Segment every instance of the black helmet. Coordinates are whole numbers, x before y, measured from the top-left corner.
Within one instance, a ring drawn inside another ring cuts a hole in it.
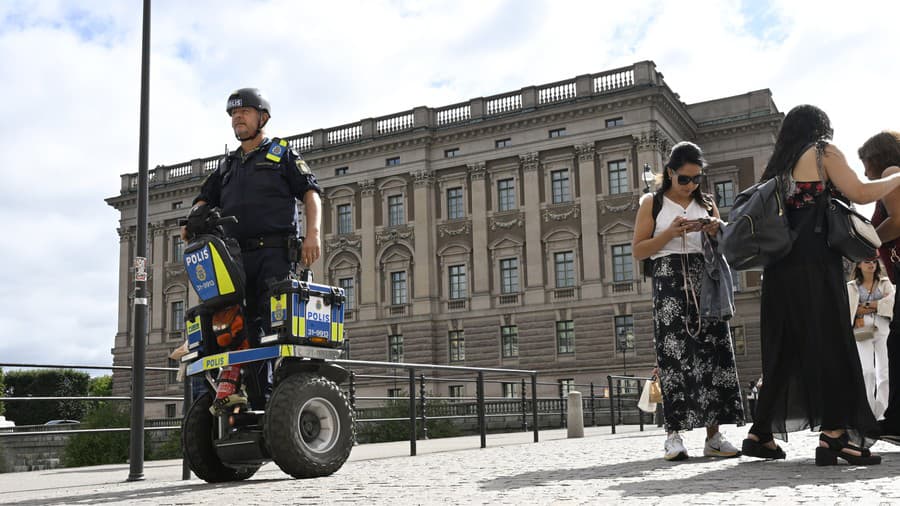
[[[264,111],[271,116],[271,111],[269,102],[263,96],[257,88],[243,88],[235,91],[229,96],[226,107],[226,113],[230,116],[234,108],[241,107],[251,107],[255,108],[259,111]]]

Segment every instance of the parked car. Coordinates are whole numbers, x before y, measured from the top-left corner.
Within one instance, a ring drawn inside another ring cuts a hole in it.
[[[73,424],[79,424],[82,422],[75,420],[51,420],[47,422],[46,421],[45,425],[52,425]]]

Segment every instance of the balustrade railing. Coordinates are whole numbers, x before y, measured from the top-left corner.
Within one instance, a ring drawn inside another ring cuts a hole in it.
[[[519,91],[514,93],[502,95],[487,99],[485,102],[485,110],[487,115],[494,115],[503,114],[519,110],[522,108],[522,95]]]
[[[464,103],[437,109],[435,116],[436,127],[437,125],[439,127],[462,122],[467,121],[471,119],[471,107],[470,103]]]
[[[287,137],[290,146],[300,152],[305,152],[353,143],[364,138],[387,136],[422,128],[437,128],[461,124],[471,121],[566,103],[576,98],[582,99],[628,89],[640,85],[661,83],[660,75],[651,62],[640,62],[631,66],[523,89],[436,108],[423,108],[389,115],[298,135]],[[191,163],[183,163],[163,168],[166,172],[156,179],[156,170],[150,170],[152,184],[194,176]],[[216,169],[219,157],[203,158],[201,176]],[[129,192],[136,190],[136,174],[131,181],[125,175],[123,191]]]
[[[343,144],[357,140],[362,137],[362,129],[360,124],[355,124],[328,130],[326,136],[328,145],[332,145]]]
[[[302,135],[295,137],[288,139],[288,143],[290,147],[300,152],[308,151],[313,148],[314,143],[314,139],[312,135]]]
[[[576,97],[576,83],[573,79],[572,81],[548,85],[539,89],[538,94],[539,98],[538,103],[542,105],[556,102],[569,100]]]
[[[411,110],[410,112],[400,114],[376,120],[376,126],[375,130],[378,135],[382,135],[394,133],[410,129],[414,126],[414,114]]]
[[[595,76],[593,89],[595,93],[604,93],[630,87],[634,85],[634,72],[633,68],[628,68],[605,72]]]

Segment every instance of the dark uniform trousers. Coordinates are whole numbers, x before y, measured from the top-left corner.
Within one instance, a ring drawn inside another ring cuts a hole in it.
[[[243,264],[246,276],[246,329],[251,348],[259,346],[259,336],[270,334],[269,297],[267,280],[284,280],[291,270],[286,238],[297,234],[297,217],[296,200],[302,200],[307,191],[323,192],[300,155],[288,147],[266,139],[257,149],[243,155],[236,150],[221,160],[218,169],[212,172],[202,186],[200,194],[194,201],[203,200],[213,207],[221,207],[223,216],[236,216],[238,223],[225,225],[228,235],[237,239],[242,245]],[[272,363],[255,362],[245,365],[244,376],[252,409],[263,409],[272,385]],[[251,247],[245,243],[261,238],[272,239],[274,247]],[[275,238],[286,237],[283,245]]]

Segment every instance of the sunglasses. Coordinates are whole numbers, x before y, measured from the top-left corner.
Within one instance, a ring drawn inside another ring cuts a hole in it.
[[[698,185],[703,181],[704,176],[703,174],[699,174],[694,176],[681,175],[677,175],[677,182],[681,185],[687,185],[691,183]]]

